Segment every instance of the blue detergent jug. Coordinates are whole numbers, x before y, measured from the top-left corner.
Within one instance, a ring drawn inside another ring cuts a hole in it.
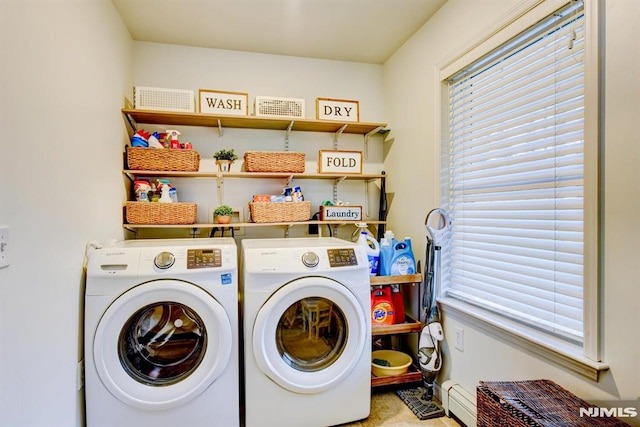
[[[414,255],[412,249],[410,237],[405,237],[405,241],[396,241],[394,245],[392,246],[393,250],[389,265],[388,264],[389,271],[389,275],[407,275],[416,273],[416,264]]]
[[[394,248],[397,243],[399,243],[394,237],[393,231],[388,230],[383,237],[380,242],[379,265],[379,276],[386,276],[390,275],[390,268],[393,257]]]

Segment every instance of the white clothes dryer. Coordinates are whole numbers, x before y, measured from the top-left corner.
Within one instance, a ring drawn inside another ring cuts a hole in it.
[[[361,246],[336,238],[288,238],[276,239],[243,240],[241,290],[243,294],[243,327],[245,382],[245,427],[284,426],[300,427],[329,426],[366,418],[370,411],[370,383],[371,337],[369,275],[366,251]]]
[[[88,260],[85,300],[85,382],[87,427],[145,426],[166,427],[179,425],[200,426],[240,426],[239,396],[238,261],[235,240],[228,238],[207,239],[132,240],[95,250]]]

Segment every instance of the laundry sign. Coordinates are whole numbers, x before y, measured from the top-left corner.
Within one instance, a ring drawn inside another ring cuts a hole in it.
[[[328,98],[316,98],[316,118],[319,120],[328,120],[344,122],[359,122],[359,101]]]
[[[320,220],[325,221],[362,221],[362,207],[358,206],[320,206]]]
[[[318,158],[319,163],[318,168],[319,173],[359,174],[362,174],[362,151],[348,150],[320,150]]]
[[[215,114],[241,116],[248,116],[248,93],[199,89],[199,112],[207,114]]]

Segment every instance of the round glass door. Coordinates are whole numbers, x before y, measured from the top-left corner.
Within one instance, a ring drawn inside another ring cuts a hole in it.
[[[275,382],[288,390],[300,393],[317,393],[338,385],[364,356],[364,349],[368,335],[367,322],[368,318],[354,294],[345,286],[333,280],[322,277],[305,277],[285,284],[268,299],[257,314],[253,330],[253,350],[255,359],[260,369]]]
[[[206,327],[200,316],[187,306],[176,302],[162,302],[152,304],[139,310],[131,316],[122,329],[119,340],[118,353],[122,365],[132,378],[144,384],[152,386],[162,386],[174,384],[189,376],[197,369],[205,354],[207,334]]]
[[[229,362],[234,341],[229,317],[221,304],[208,293],[195,285],[175,280],[157,280],[139,285],[124,293],[109,306],[100,320],[94,337],[93,348],[95,365],[102,383],[116,397],[129,405],[146,409],[165,409],[181,405],[199,395],[223,373]]]
[[[300,371],[312,372],[327,368],[339,358],[346,345],[348,334],[347,320],[339,306],[325,298],[314,296],[297,301],[288,307],[281,317],[276,330],[276,344],[281,357],[289,366]]]

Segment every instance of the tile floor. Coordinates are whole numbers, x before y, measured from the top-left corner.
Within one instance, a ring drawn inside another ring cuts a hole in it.
[[[384,426],[407,427],[458,427],[463,426],[455,420],[446,416],[439,418],[421,421],[411,411],[393,391],[374,391],[371,398],[371,413],[369,417],[363,420],[340,425],[340,427],[375,427]]]

